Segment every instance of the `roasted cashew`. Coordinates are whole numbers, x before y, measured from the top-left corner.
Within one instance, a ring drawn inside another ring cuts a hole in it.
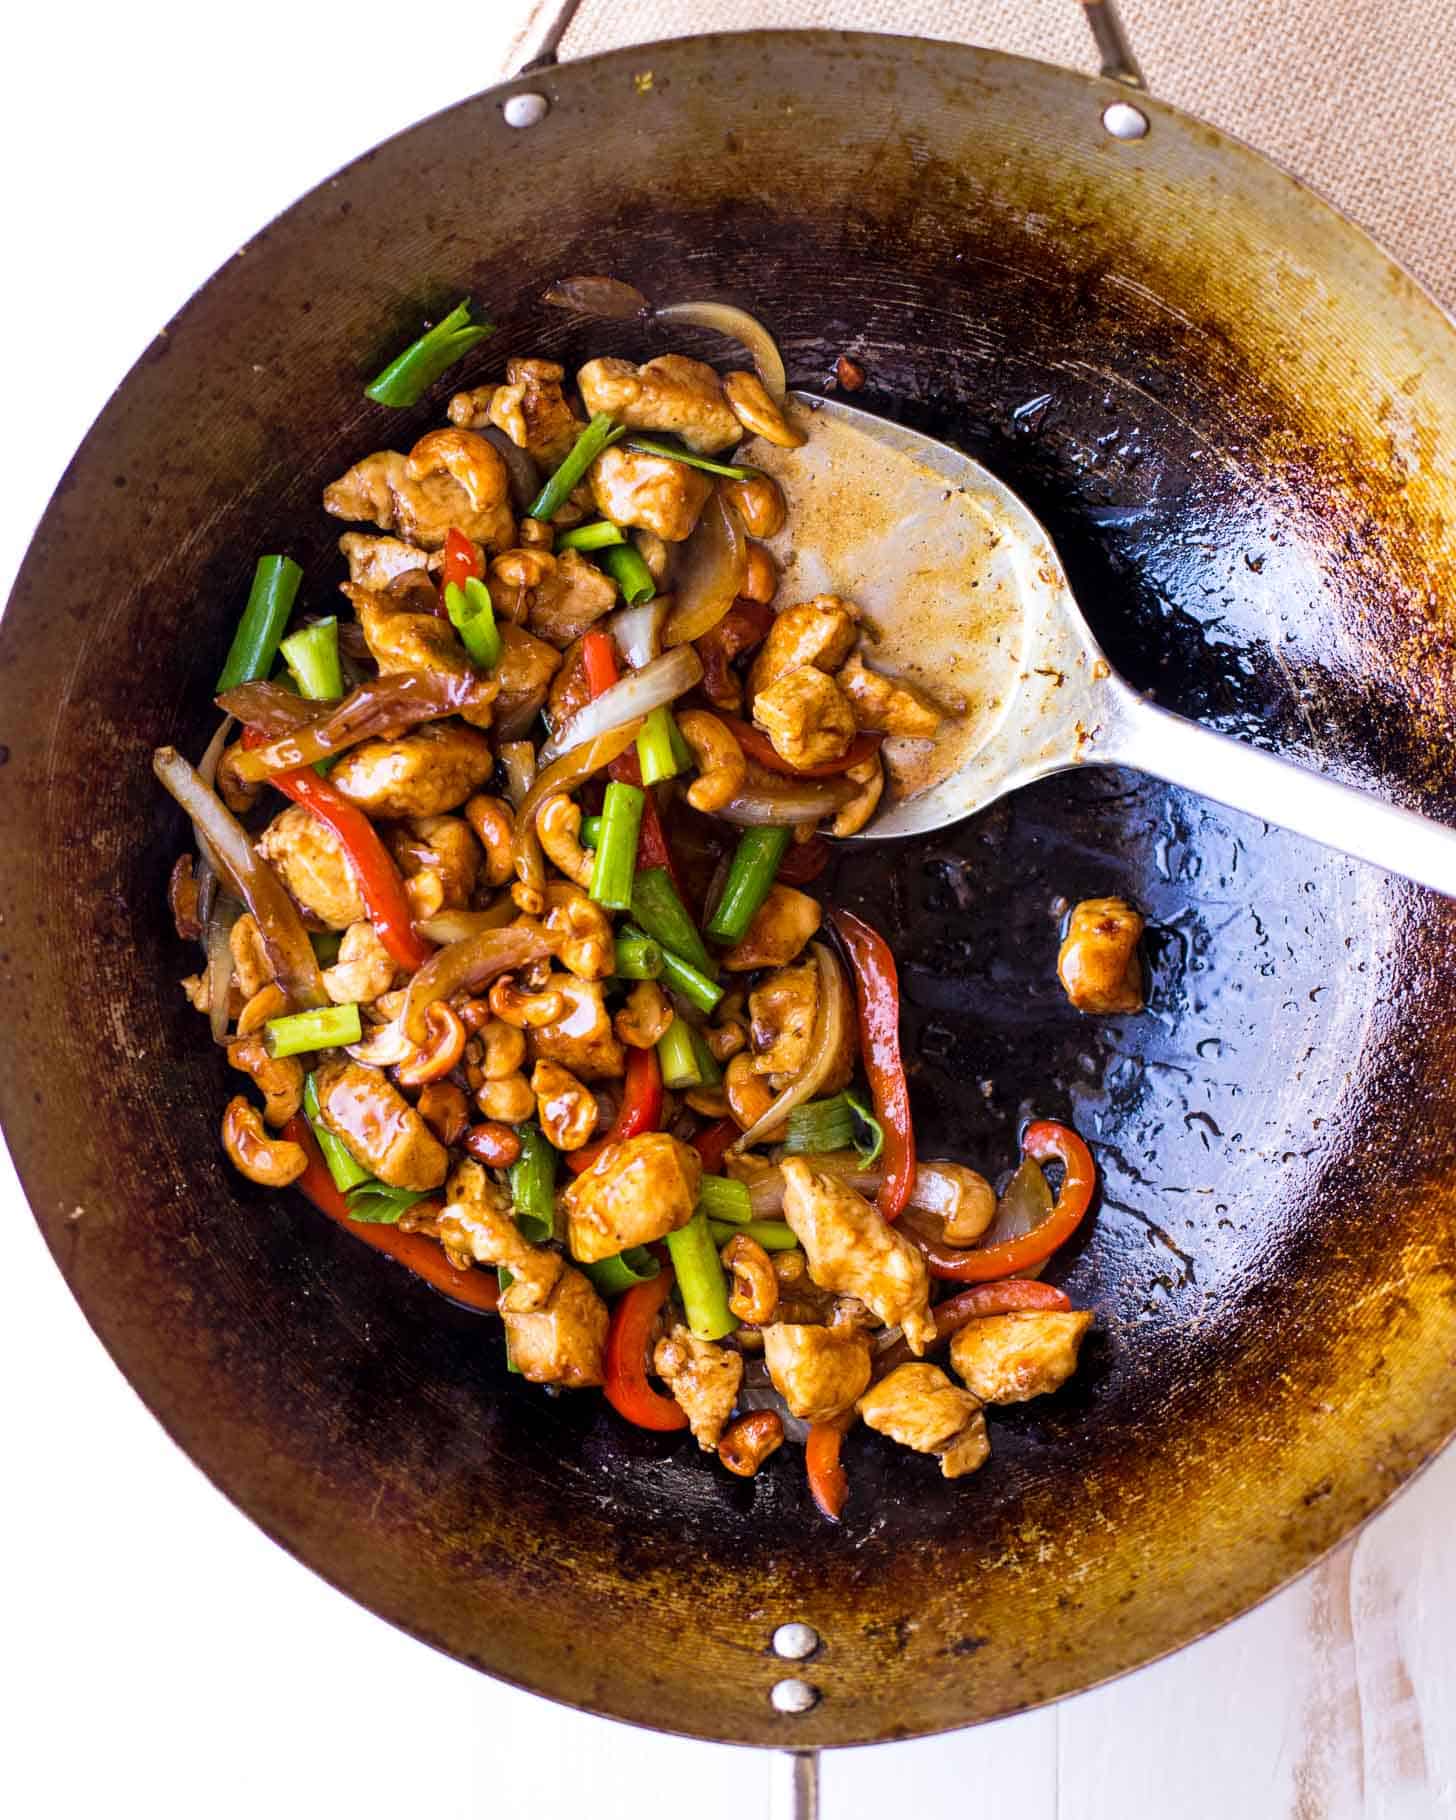
[[[729,1425],[718,1443],[717,1452],[720,1462],[736,1476],[747,1478],[754,1476],[769,1456],[782,1445],[785,1434],[782,1419],[776,1410],[755,1410],[740,1416]]]
[[[666,575],[668,564],[668,545],[656,533],[639,527],[631,533],[631,541],[641,557],[655,583],[661,584]]]
[[[778,590],[778,570],[774,558],[761,543],[750,541],[745,579],[740,589],[740,596],[761,604],[770,604]]]
[[[555,532],[552,525],[527,517],[520,521],[517,528],[517,536],[520,546],[524,548],[541,548],[550,554],[554,545]]]
[[[555,560],[549,549],[518,547],[504,552],[491,563],[489,577],[491,597],[497,614],[520,625],[527,620],[534,592],[555,571]]]
[[[424,1086],[449,1074],[462,1058],[466,1041],[465,1027],[458,1014],[443,1000],[429,1005],[424,1013],[428,1041],[416,1047],[412,1055],[396,1066],[395,1077],[399,1085],[407,1087]]]
[[[579,1149],[589,1140],[595,1128],[598,1111],[595,1096],[568,1070],[552,1060],[537,1061],[529,1083],[535,1095],[539,1121],[542,1131],[556,1149],[567,1152]]]
[[[722,1020],[720,1013],[720,1021],[707,1027],[703,1032],[706,1043],[715,1060],[725,1063],[748,1047],[748,1032],[746,1022],[740,1017],[730,1017]]]
[[[371,1005],[390,990],[395,976],[395,963],[372,924],[365,919],[349,926],[342,937],[336,963],[322,972],[323,983],[331,1001],[337,1004]]]
[[[235,922],[229,935],[229,944],[233,959],[234,976],[245,1001],[250,999],[265,985],[274,979],[273,969],[269,961],[257,923],[250,913],[244,913]]]
[[[789,423],[756,374],[737,369],[727,374],[722,381],[723,393],[734,414],[747,431],[778,447],[795,448],[803,445],[807,438]]]
[[[239,1172],[252,1181],[266,1187],[281,1187],[297,1179],[307,1167],[307,1156],[301,1145],[282,1139],[269,1137],[264,1131],[258,1112],[245,1097],[238,1095],[229,1102],[222,1121],[222,1142],[226,1153]]]
[[[773,537],[782,529],[786,519],[786,510],[784,496],[776,481],[766,474],[756,474],[742,480],[722,480],[718,483],[724,500],[738,510],[750,537],[761,539]]]
[[[269,1055],[262,1035],[253,1034],[227,1044],[227,1058],[230,1066],[249,1075],[265,1097],[264,1117],[270,1126],[280,1128],[299,1110],[302,1100],[304,1081],[303,1067],[297,1057],[276,1058]]]
[[[503,1079],[520,1069],[524,1061],[526,1044],[523,1029],[492,1016],[490,1020],[477,1031],[477,1039],[481,1046],[481,1066],[483,1078],[487,1080]]]
[[[462,812],[485,853],[485,883],[497,888],[505,884],[514,876],[514,866],[512,846],[514,834],[514,815],[509,806],[498,798],[484,793],[472,796],[465,804]]]
[[[513,1125],[529,1119],[536,1110],[536,1097],[524,1075],[518,1071],[500,1080],[486,1080],[476,1095],[476,1104],[487,1120]]]
[[[969,1167],[947,1162],[937,1162],[932,1176],[928,1173],[919,1179],[926,1184],[944,1184],[946,1192],[934,1194],[930,1210],[942,1217],[944,1241],[954,1245],[972,1245],[983,1235],[995,1217],[997,1202],[995,1191],[985,1177]],[[923,1200],[916,1205],[927,1205]]]
[[[559,1020],[565,1011],[565,1002],[559,990],[536,993],[523,992],[512,974],[503,974],[492,984],[489,994],[489,1003],[496,1019],[517,1029],[538,1028]]]
[[[779,1299],[779,1285],[769,1254],[757,1241],[742,1233],[734,1233],[720,1252],[721,1261],[733,1278],[729,1296],[729,1309],[741,1321],[762,1327],[773,1318]]]
[[[614,1016],[613,1027],[619,1040],[631,1047],[642,1049],[653,1048],[674,1021],[674,1012],[660,986],[654,981],[644,980],[636,983],[629,992],[626,1003]]]
[[[884,786],[884,773],[880,755],[876,750],[860,763],[849,767],[845,774],[849,780],[861,786],[859,792],[839,810],[830,826],[829,832],[836,838],[845,838],[859,831],[868,822],[879,802]]]
[[[695,1087],[685,1091],[684,1098],[687,1105],[701,1116],[715,1121],[729,1116],[730,1109],[725,1089],[721,1085],[712,1087]]]
[[[503,459],[485,438],[474,431],[454,427],[429,432],[413,446],[405,464],[408,479],[418,483],[441,471],[447,474],[467,492],[473,509],[477,514],[496,506],[507,497],[509,484]]]
[[[247,1001],[237,1018],[236,1033],[237,1037],[246,1037],[261,1029],[268,1020],[287,1012],[290,1002],[282,989],[274,982],[264,986]]]
[[[743,787],[747,773],[746,760],[734,734],[718,717],[702,709],[685,709],[676,715],[677,726],[698,764],[699,775],[687,791],[687,800],[691,806],[703,813],[712,814],[722,809]]]
[[[595,855],[580,844],[581,810],[569,796],[559,795],[549,798],[536,814],[536,829],[543,851],[557,869],[584,890],[589,889],[595,862]]]
[[[578,885],[552,882],[546,887],[548,909],[543,926],[555,942],[561,963],[570,972],[582,979],[606,979],[615,970],[615,943],[610,919]]]
[[[448,1148],[459,1142],[469,1123],[469,1105],[464,1091],[458,1085],[442,1080],[427,1085],[422,1091],[416,1104],[416,1110],[439,1141]]]
[[[763,1076],[754,1072],[752,1055],[744,1051],[731,1059],[725,1072],[724,1088],[732,1116],[745,1132],[769,1109],[775,1097]]]

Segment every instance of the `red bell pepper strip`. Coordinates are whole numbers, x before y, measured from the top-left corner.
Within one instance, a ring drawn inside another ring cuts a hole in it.
[[[1071,1301],[1061,1289],[1036,1280],[1018,1278],[999,1282],[978,1284],[947,1299],[932,1309],[938,1343],[943,1343],[973,1319],[998,1314],[1028,1311],[1070,1312]],[[877,1375],[882,1377],[899,1365],[911,1360],[913,1355],[907,1342],[901,1338],[875,1359]]]
[[[269,783],[323,821],[341,841],[367,907],[369,918],[395,964],[412,973],[418,971],[436,950],[413,929],[412,913],[399,871],[369,819],[331,784],[308,767],[269,775]],[[243,744],[250,748],[267,743],[265,735],[251,727],[244,731]]]
[[[688,1426],[688,1416],[674,1400],[654,1391],[646,1379],[646,1351],[652,1326],[673,1285],[673,1270],[665,1265],[654,1279],[634,1285],[614,1302],[605,1349],[604,1394],[617,1412],[636,1426],[660,1432],[672,1432]]]
[[[741,1134],[741,1128],[733,1118],[726,1117],[702,1129],[691,1141],[701,1160],[704,1174],[716,1175],[721,1173],[724,1155],[729,1147]]]
[[[604,1138],[577,1151],[566,1153],[567,1165],[574,1174],[582,1174],[610,1144],[647,1132],[656,1131],[660,1124],[663,1102],[662,1076],[656,1050],[632,1047],[628,1054],[623,1098],[614,1122]]]
[[[874,1112],[884,1131],[883,1174],[875,1205],[886,1220],[895,1221],[907,1203],[916,1178],[916,1153],[908,1088],[899,1043],[900,1006],[897,971],[893,955],[884,938],[854,914],[838,908],[830,914],[851,960],[855,981],[862,1057],[872,1096]]]
[[[333,1182],[308,1122],[301,1114],[296,1114],[282,1127],[282,1137],[301,1146],[308,1160],[304,1172],[293,1184],[320,1210],[366,1244],[394,1258],[452,1300],[480,1311],[493,1312],[498,1308],[499,1288],[496,1277],[481,1270],[456,1270],[438,1243],[422,1234],[402,1232],[391,1225],[352,1221],[347,1201]]]
[[[447,588],[452,584],[462,589],[468,579],[484,579],[484,556],[478,555],[469,538],[453,525],[448,531],[444,547],[444,559],[439,576],[438,597],[435,607],[435,616],[449,618],[445,602]]]
[[[797,766],[779,756],[768,736],[747,721],[715,708],[714,713],[733,734],[745,756],[765,769],[783,775],[802,778],[825,778],[842,774],[877,751],[884,736],[876,732],[862,732],[855,735],[843,755],[838,759],[811,766]]]
[[[1061,1187],[1049,1216],[1031,1232],[978,1250],[946,1247],[913,1232],[911,1237],[926,1259],[932,1276],[945,1280],[987,1283],[1040,1264],[1070,1238],[1089,1208],[1096,1182],[1095,1164],[1085,1143],[1071,1127],[1052,1121],[1037,1121],[1028,1126],[1023,1138],[1023,1153],[1039,1162],[1056,1159],[1064,1167]]]
[[[848,1480],[840,1461],[845,1422],[840,1420],[811,1424],[806,1441],[805,1460],[809,1488],[819,1510],[829,1520],[839,1522],[848,1492]]]
[[[766,636],[775,616],[768,605],[739,596],[723,619],[714,627],[694,641],[704,668],[703,693],[714,705],[736,701],[741,696],[741,685],[731,676],[729,666],[734,658],[761,642]]]
[[[776,881],[791,885],[801,885],[812,881],[823,872],[833,854],[829,843],[820,836],[815,835],[805,842],[791,844],[784,854],[775,876]]]
[[[686,895],[661,823],[653,791],[643,786],[639,760],[634,746],[630,747],[608,766],[608,774],[612,779],[644,789],[644,808],[639,832],[636,870],[643,871],[658,867],[665,867],[683,903],[692,903]],[[610,635],[595,626],[584,634],[582,644],[583,671],[593,699],[620,680],[615,644]]]
[[[595,626],[584,633],[582,645],[582,663],[587,684],[593,699],[620,680],[615,645],[611,636]]]

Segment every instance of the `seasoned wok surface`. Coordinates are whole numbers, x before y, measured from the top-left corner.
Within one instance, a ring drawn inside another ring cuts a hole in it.
[[[1250,155],[1154,106],[1148,141],[1116,147],[1097,133],[1098,84],[969,50],[813,34],[652,47],[539,78],[554,104],[545,127],[514,136],[486,95],[374,153],[258,237],[147,353],[64,480],[0,630],[0,972],[14,1021],[0,1076],[7,1135],[49,1242],[90,1317],[159,1417],[220,1484],[288,1547],[383,1615],[493,1673],[620,1717],[746,1742],[850,1743],[992,1718],[1146,1660],[1244,1608],[1337,1539],[1440,1445],[1451,1428],[1449,907],[1163,787],[1112,773],[1046,781],[929,847],[849,855],[824,893],[897,930],[926,1149],[1007,1149],[1023,1097],[1087,1131],[1105,1171],[1104,1206],[1064,1281],[1076,1304],[1114,1310],[1066,1392],[1000,1418],[996,1477],[965,1491],[905,1456],[861,1434],[849,1461],[862,1497],[827,1537],[786,1473],[733,1482],[567,1398],[545,1411],[508,1380],[480,1328],[328,1227],[236,1182],[212,1142],[224,1067],[197,1049],[161,904],[176,822],[151,791],[146,756],[167,739],[196,748],[233,604],[280,522],[314,577],[334,556],[314,503],[342,453],[379,445],[358,388],[431,307],[473,289],[500,300],[512,347],[585,355],[533,302],[546,281],[590,263],[674,296],[715,292],[758,307],[780,330],[793,384],[824,383],[844,352],[866,369],[861,402],[964,444],[1023,492],[1052,532],[1111,659],[1165,702],[1449,813],[1453,651],[1431,577],[1451,562],[1456,499],[1432,453],[1456,420],[1449,335],[1433,309],[1356,234]],[[1153,925],[1149,1014],[1095,1026],[1067,1007],[1055,979],[1055,897],[1131,896]],[[817,1709],[791,1722],[770,1712],[768,1636],[787,1617],[821,1629]],[[591,349],[641,358],[630,331],[593,326]]]

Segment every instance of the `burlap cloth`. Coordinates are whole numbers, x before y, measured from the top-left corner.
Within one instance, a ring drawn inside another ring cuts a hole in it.
[[[1367,0],[1364,5],[1310,0],[1121,0],[1120,11],[1152,93],[1244,138],[1314,186],[1369,231],[1449,308],[1456,307],[1456,0]],[[1095,67],[1089,32],[1074,0],[586,0],[562,47],[563,58],[669,36],[766,26],[865,29],[951,39],[990,46],[1081,68]]]

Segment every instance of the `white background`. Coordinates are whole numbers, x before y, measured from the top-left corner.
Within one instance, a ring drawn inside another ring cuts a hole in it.
[[[250,1527],[173,1449],[109,1363],[50,1265],[7,1165],[0,1158],[0,1380],[5,1384],[8,1491],[0,1506],[5,1583],[0,1813],[24,1820],[97,1814],[167,1820],[346,1815],[355,1820],[592,1814],[595,1820],[670,1812],[720,1820],[762,1812],[768,1775],[762,1757],[631,1732],[489,1683],[395,1633],[324,1586]],[[88,421],[161,322],[265,219],[372,142],[489,81],[526,0],[412,10],[361,0],[347,10],[258,0],[241,9],[162,4],[29,8],[6,26],[6,99],[0,122],[6,208],[0,314],[5,434],[0,440],[0,596],[7,590],[34,523]],[[1444,1515],[1456,1482],[1456,1453],[1314,1574],[1221,1635],[1110,1689],[973,1734],[832,1757],[824,1770],[827,1820],[901,1809],[925,1820],[966,1813],[1031,1820],[1413,1817],[1456,1812],[1456,1705],[1447,1644],[1456,1606],[1456,1553]],[[77,551],[105,586],[105,551]]]

